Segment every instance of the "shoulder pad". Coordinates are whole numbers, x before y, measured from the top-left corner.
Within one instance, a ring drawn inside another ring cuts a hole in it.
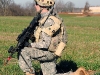
[[[44,25],[43,29],[41,30],[51,36],[61,27],[61,23],[62,23],[59,19],[54,16],[50,16],[48,20],[47,19],[46,24],[48,24],[49,25]],[[40,23],[46,22],[45,21],[47,17],[46,17],[44,21],[44,18]],[[47,23],[47,22],[48,22],[49,23]],[[51,23],[50,24],[50,22],[51,22]]]
[[[54,23],[61,24],[62,21],[56,17],[54,16],[51,16],[47,19],[47,17],[45,17],[39,21],[40,25],[42,25],[44,23],[44,26],[45,28],[48,27],[54,24]],[[47,19],[47,20],[46,19]],[[45,23],[44,22],[45,22]]]
[[[63,22],[61,20],[54,16],[52,16],[48,17],[54,21],[54,23],[61,24]]]
[[[46,28],[53,25],[55,23],[53,19],[49,18],[48,18],[44,25],[44,28]]]

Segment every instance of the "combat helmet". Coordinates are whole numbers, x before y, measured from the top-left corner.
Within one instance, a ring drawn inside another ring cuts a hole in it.
[[[54,5],[55,3],[55,1],[53,0],[34,0],[37,4],[43,7],[50,7]]]

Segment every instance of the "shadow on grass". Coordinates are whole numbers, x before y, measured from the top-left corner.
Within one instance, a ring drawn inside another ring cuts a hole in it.
[[[65,73],[70,71],[74,71],[73,72],[77,70],[77,68],[78,68],[76,63],[72,61],[69,61],[65,60],[60,62],[56,65],[57,73]],[[36,71],[36,75],[43,75],[41,70],[37,72]]]
[[[58,64],[57,65],[56,69],[57,67],[57,73],[63,73],[71,71],[73,71],[73,72],[77,70],[77,68],[78,68],[76,63],[72,61],[69,61],[66,60],[62,61]]]

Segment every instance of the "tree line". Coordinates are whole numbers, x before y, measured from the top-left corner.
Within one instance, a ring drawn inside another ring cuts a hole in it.
[[[0,16],[30,16],[35,15],[36,12],[34,7],[35,3],[33,2],[31,3],[29,2],[25,5],[27,6],[21,6],[20,4],[16,4],[13,0],[0,0]],[[69,2],[64,2],[60,0],[57,0],[56,4],[55,5],[55,11],[59,13],[60,12],[74,12],[75,6],[76,5],[72,2],[68,1]]]
[[[34,14],[34,10],[33,3],[28,3],[27,7],[23,7],[19,4],[16,4],[13,0],[0,0],[0,16],[23,16],[27,15],[25,16],[32,15]]]

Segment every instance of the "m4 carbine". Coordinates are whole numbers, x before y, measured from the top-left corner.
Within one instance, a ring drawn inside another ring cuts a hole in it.
[[[17,40],[18,42],[16,46],[15,47],[11,46],[8,51],[9,54],[10,52],[10,56],[8,57],[6,62],[4,63],[7,64],[8,62],[16,51],[17,52],[19,53],[21,50],[22,49],[25,47],[27,47],[27,45],[29,42],[30,39],[33,43],[34,42],[34,38],[32,38],[33,33],[34,35],[34,31],[36,27],[37,26],[38,26],[39,21],[38,23],[39,19],[40,21],[41,15],[40,13],[42,12],[38,13],[36,17],[34,17],[29,26],[23,30],[23,32],[18,36]],[[53,8],[51,8],[47,17],[45,21],[42,25],[44,25],[47,19],[49,18],[50,14],[54,13],[53,12],[54,6],[51,7]],[[25,61],[23,56],[21,55],[23,59],[26,63],[28,65],[26,61]],[[31,69],[30,68],[30,70],[31,70]]]
[[[41,16],[40,15],[39,13],[37,16],[33,18],[33,19],[30,23],[28,27],[24,29],[20,35],[19,34],[16,40],[18,41],[18,42],[16,46],[15,47],[11,46],[8,50],[8,54],[9,52],[10,54],[5,63],[6,65],[8,62],[12,57],[15,52],[20,52],[22,50],[20,49],[24,49],[23,48],[28,46],[29,41],[30,39],[33,43],[34,39],[32,36],[34,33],[34,31],[36,27],[38,24],[38,22]]]

